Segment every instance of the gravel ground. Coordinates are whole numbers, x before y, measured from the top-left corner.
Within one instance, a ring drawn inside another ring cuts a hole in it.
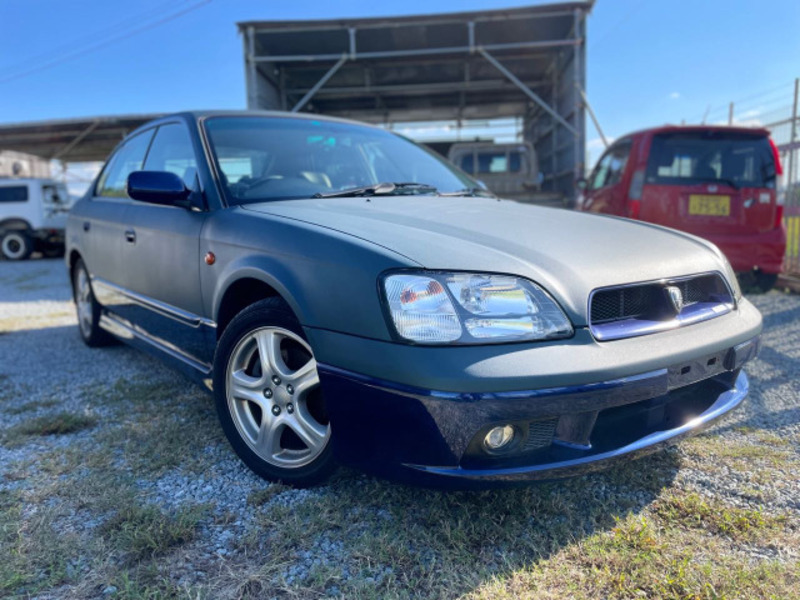
[[[61,260],[35,260],[22,263],[0,262],[0,510],[0,564],[6,557],[12,564],[0,567],[0,595],[49,598],[74,597],[426,597],[581,594],[560,590],[554,559],[585,551],[596,540],[616,540],[626,519],[657,519],[664,505],[685,507],[687,498],[697,515],[706,502],[713,512],[731,511],[739,526],[703,538],[673,514],[660,525],[664,531],[680,530],[693,563],[702,561],[711,542],[727,556],[761,568],[790,568],[791,578],[757,580],[777,587],[778,597],[792,590],[800,597],[797,540],[800,506],[800,297],[775,291],[751,297],[766,318],[762,355],[748,367],[752,392],[744,408],[706,434],[659,455],[601,474],[511,493],[451,494],[412,490],[343,469],[330,485],[310,490],[294,490],[260,481],[235,458],[218,428],[210,397],[156,360],[124,346],[89,350],[79,339],[64,266]],[[58,435],[40,435],[24,429],[63,413],[84,420],[71,431]],[[702,597],[702,575],[687,582],[688,597]],[[752,517],[765,528],[752,538],[740,525]],[[627,597],[624,587],[598,590],[596,596]],[[496,529],[475,529],[475,515],[483,515]],[[672,597],[637,581],[635,591]],[[536,576],[534,591],[516,587]],[[509,524],[519,524],[523,530],[507,534]],[[436,532],[436,539],[424,538],[425,529]],[[458,552],[473,543],[467,556]]]

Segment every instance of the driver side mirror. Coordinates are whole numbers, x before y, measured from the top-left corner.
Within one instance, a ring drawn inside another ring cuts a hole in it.
[[[586,190],[588,187],[588,181],[585,177],[581,177],[575,180],[577,181],[575,182],[576,186],[579,190]]]
[[[164,171],[135,171],[129,174],[127,182],[127,192],[129,197],[135,200],[154,204],[190,208],[191,204],[188,199],[192,191],[185,184],[182,178],[173,173]]]

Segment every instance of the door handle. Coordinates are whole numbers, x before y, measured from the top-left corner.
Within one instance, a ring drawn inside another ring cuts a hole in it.
[[[125,232],[125,238],[127,242],[131,243],[135,243],[136,239],[136,235],[134,230],[128,230],[126,231]]]
[[[91,227],[91,223],[88,221],[87,221],[83,223],[83,230],[84,232],[88,232],[89,231]]]

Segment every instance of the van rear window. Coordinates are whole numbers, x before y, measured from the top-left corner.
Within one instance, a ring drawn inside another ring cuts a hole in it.
[[[0,186],[0,203],[4,203],[25,202],[29,199],[27,186]]]
[[[775,187],[775,164],[767,137],[741,133],[709,131],[705,132],[687,132],[655,135],[652,142],[646,174],[646,183],[685,185],[693,183],[717,183],[741,187]]]

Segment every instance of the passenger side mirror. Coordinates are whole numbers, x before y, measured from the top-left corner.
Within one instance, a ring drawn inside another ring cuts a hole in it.
[[[136,200],[155,204],[190,208],[191,204],[188,200],[191,190],[187,188],[182,178],[173,173],[164,171],[134,171],[128,176],[127,185],[127,192],[129,197]]]
[[[577,179],[576,180],[576,187],[580,190],[586,190],[588,186],[588,181],[585,177],[581,177]]]

